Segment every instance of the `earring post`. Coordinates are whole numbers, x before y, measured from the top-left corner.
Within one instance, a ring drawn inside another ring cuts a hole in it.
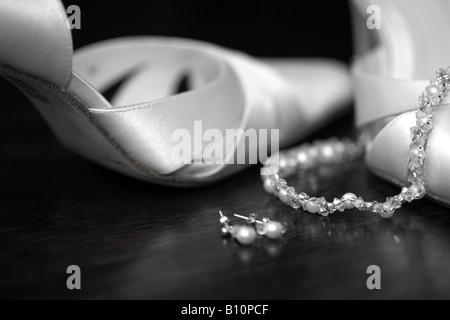
[[[238,214],[234,214],[234,216],[245,220],[249,220],[249,217],[246,217]],[[262,224],[264,223],[258,220],[255,220],[256,223]]]

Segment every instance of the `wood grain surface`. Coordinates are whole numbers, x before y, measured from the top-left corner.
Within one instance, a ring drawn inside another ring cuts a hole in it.
[[[0,207],[0,298],[120,298],[179,299],[231,299],[364,298],[450,298],[450,213],[448,209],[425,200],[407,206],[391,220],[384,220],[374,215],[358,212],[340,213],[328,218],[321,218],[286,207],[263,191],[257,166],[217,185],[194,189],[176,189],[157,186],[133,180],[99,167],[72,154],[60,147],[32,107],[18,97],[21,103],[14,112],[22,117],[1,118]],[[346,166],[290,179],[296,189],[332,197],[346,191],[355,191],[366,198],[382,200],[387,194],[394,194],[397,189],[373,177],[359,161]],[[217,212],[220,208],[226,213],[255,213],[286,223],[288,230],[282,241],[261,241],[252,247],[245,248],[221,237]],[[315,137],[341,136],[351,134],[352,116],[347,116]],[[69,291],[66,287],[66,268],[73,264],[80,266],[82,273],[82,291]],[[379,265],[382,272],[382,290],[370,291],[366,286],[368,265]],[[1,82],[1,88],[9,87]]]
[[[408,205],[388,221],[375,215],[353,211],[322,218],[288,208],[263,191],[257,166],[214,186],[192,189],[166,188],[133,180],[102,168],[67,151],[60,146],[34,108],[10,85],[0,78],[1,106],[0,139],[0,298],[182,299],[359,299],[450,298],[450,210],[427,200]],[[93,2],[78,2],[82,9],[82,30],[73,32],[76,47],[103,39],[134,34],[159,34],[190,37],[214,42],[261,56],[324,56],[349,61],[352,51],[349,19],[345,1],[330,2],[325,9],[322,2],[287,2],[267,7],[256,1],[207,2],[194,5],[190,2],[156,1],[148,2],[149,10],[137,5],[109,2],[107,7],[95,7]],[[330,198],[350,190],[366,198],[380,201],[399,190],[370,174],[361,162],[289,179],[296,189]],[[285,223],[288,229],[282,241],[262,241],[247,249],[221,237],[218,209],[230,215],[254,213]],[[315,135],[315,139],[353,134],[353,115],[348,115]],[[82,291],[69,291],[66,287],[66,267],[77,264],[82,270]],[[370,264],[381,267],[381,290],[371,291],[366,288],[367,268]]]

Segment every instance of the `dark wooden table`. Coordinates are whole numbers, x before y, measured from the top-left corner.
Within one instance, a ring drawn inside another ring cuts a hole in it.
[[[450,210],[426,200],[407,206],[390,220],[384,220],[374,215],[348,211],[325,219],[289,209],[263,192],[257,166],[221,183],[207,188],[189,189],[166,188],[132,180],[102,168],[72,154],[61,147],[31,105],[10,85],[0,78],[1,107],[0,137],[0,298],[61,298],[238,299],[359,298],[366,299],[389,298],[450,298]],[[348,11],[345,1],[330,1],[325,7],[318,1],[262,2],[257,0],[221,1],[151,1],[105,2],[76,0],[82,11],[82,29],[73,32],[75,47],[114,37],[141,34],[191,37],[216,43],[260,56],[328,57],[348,62],[353,54]],[[356,192],[368,199],[382,200],[397,189],[371,175],[360,162],[344,168],[291,180],[296,189],[332,197],[347,191]],[[218,209],[229,214],[254,212],[287,223],[288,230],[282,242],[263,241],[250,248],[244,248],[222,238],[218,221]],[[353,121],[350,115],[318,133],[316,137],[344,136],[352,133]],[[66,267],[77,264],[82,270],[82,291],[69,291],[66,287]],[[381,291],[371,291],[366,288],[367,268],[370,264],[381,267]],[[66,7],[74,2],[63,0]]]
[[[193,189],[178,189],[161,187],[133,180],[104,169],[70,153],[60,146],[30,104],[2,80],[0,90],[12,101],[2,107],[0,122],[0,298],[138,298],[161,299],[243,299],[356,298],[368,299],[387,298],[450,298],[450,210],[426,200],[408,206],[391,220],[384,220],[374,215],[357,212],[341,213],[326,219],[292,210],[264,193],[256,166],[215,186]],[[292,180],[296,188],[330,197],[346,191],[355,191],[367,198],[380,200],[398,190],[371,175],[361,163]],[[282,242],[263,241],[252,247],[244,248],[222,238],[218,221],[218,209],[228,213],[257,213],[286,223],[289,228]],[[351,135],[353,118],[349,115],[319,133],[316,137]],[[82,291],[69,291],[66,287],[66,267],[74,264],[80,266],[82,273]],[[368,265],[378,265],[381,269],[382,290],[370,291],[366,286]]]

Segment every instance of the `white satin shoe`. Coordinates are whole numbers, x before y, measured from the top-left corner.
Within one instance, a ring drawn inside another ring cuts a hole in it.
[[[369,38],[377,40],[377,45],[355,62],[352,69],[357,113],[357,126],[361,128],[367,141],[366,164],[373,173],[395,184],[405,185],[407,181],[409,149],[411,142],[410,128],[416,123],[415,111],[418,107],[417,97],[421,94],[436,70],[450,66],[450,42],[448,38],[450,31],[450,1],[446,0],[423,1],[419,0],[353,0],[356,43],[369,45]],[[429,197],[445,205],[450,205],[450,180],[448,176],[450,169],[450,105],[448,99],[435,109],[435,126],[428,142],[425,169],[425,181]],[[366,24],[368,5],[377,5],[381,14],[381,29],[372,31],[368,30]],[[359,46],[358,51],[365,49]]]
[[[65,11],[60,0],[16,0],[0,2],[0,74],[18,86],[38,109],[62,144],[81,155],[107,167],[133,177],[161,184],[182,186],[199,185],[216,181],[242,169],[239,165],[207,165],[175,164],[171,159],[172,142],[171,135],[174,130],[184,128],[193,134],[195,121],[202,121],[204,131],[213,127],[223,133],[228,128],[280,129],[280,147],[290,145],[326,124],[344,111],[350,99],[350,80],[345,67],[337,62],[318,60],[276,60],[258,61],[244,54],[197,41],[170,38],[136,37],[106,41],[86,47],[73,54],[71,34],[66,24]],[[101,93],[122,79],[127,79],[110,102]],[[185,74],[189,75],[190,91],[176,95],[177,84]]]

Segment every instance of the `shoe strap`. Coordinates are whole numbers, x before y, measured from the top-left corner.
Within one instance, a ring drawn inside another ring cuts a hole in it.
[[[67,88],[71,81],[73,48],[71,34],[67,22],[67,15],[60,0],[1,0],[0,5],[0,64],[10,67],[49,81],[63,88]]]
[[[352,76],[355,93],[356,115],[356,123],[357,127],[362,127],[375,121],[400,114],[417,109],[418,102],[417,98],[429,82],[429,80],[403,79],[393,78],[379,75],[381,66],[387,65],[382,60],[381,52],[379,51],[358,60],[353,64],[352,71]]]
[[[416,119],[415,111],[418,107],[418,97],[429,82],[429,80],[410,80],[385,77],[376,74],[386,72],[382,68],[388,64],[376,57],[378,53],[374,53],[355,63],[352,70],[355,91],[357,122],[358,127],[363,128],[370,132],[372,126],[367,124],[375,124],[375,134],[367,144],[365,159],[365,163],[372,172],[385,179],[399,185],[403,185],[407,182],[408,170],[407,164],[410,150],[411,138],[410,128],[415,125]],[[450,132],[445,124],[450,120],[449,98],[445,98],[441,105],[435,107],[436,120],[434,129],[427,146],[427,159],[433,159],[425,162],[425,173],[428,195],[438,201],[450,205],[450,180],[441,173],[450,171],[450,151],[442,147],[450,138]]]
[[[100,91],[131,70],[135,70],[135,74],[122,87],[118,93],[119,97],[114,98],[120,105],[115,104],[111,107],[91,108],[90,111],[121,145],[127,146],[127,151],[141,163],[145,163],[162,174],[169,174],[181,169],[196,169],[192,166],[176,165],[170,160],[174,144],[171,140],[171,134],[177,129],[185,129],[194,137],[198,137],[195,131],[194,122],[202,119],[202,130],[217,129],[225,138],[227,129],[280,129],[280,144],[284,145],[290,140],[296,137],[298,123],[292,120],[301,118],[301,109],[298,105],[303,103],[285,80],[270,68],[244,54],[224,49],[198,41],[160,38],[137,37],[112,40],[88,46],[75,54],[74,67],[76,74],[87,80]],[[166,96],[156,100],[152,94],[146,96],[145,91],[158,89],[157,81],[170,84],[170,75],[182,74],[184,69],[194,74],[194,82],[199,82],[188,93],[176,94],[161,90]],[[141,91],[145,93],[135,98],[141,103],[125,102]],[[214,166],[202,166],[201,174],[205,174],[204,170],[210,170]],[[246,149],[249,154],[257,154],[256,150]],[[225,155],[234,156],[234,150],[230,150]],[[193,157],[198,158],[202,154],[196,154],[194,149]],[[246,143],[244,137],[236,143]],[[211,142],[204,142],[204,149]],[[144,139],[146,143],[135,143]]]

